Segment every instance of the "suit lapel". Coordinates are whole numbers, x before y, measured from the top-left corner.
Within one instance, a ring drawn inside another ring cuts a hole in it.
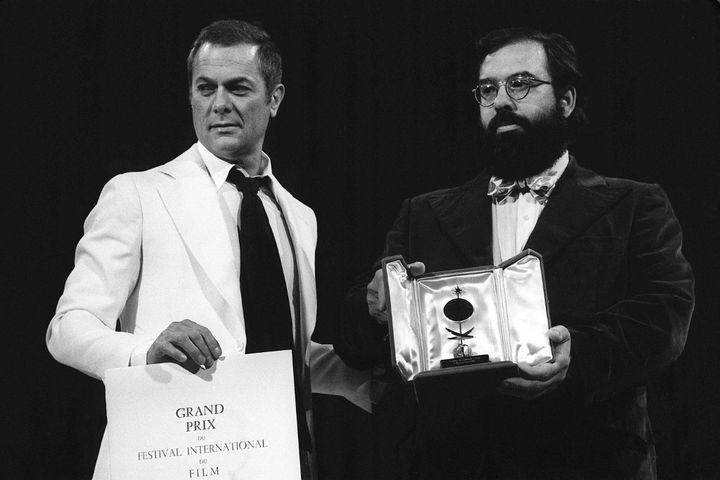
[[[439,192],[428,199],[431,208],[445,232],[462,254],[468,266],[481,266],[493,264],[492,245],[492,222],[490,198],[486,195],[487,189],[488,175],[481,175],[457,189],[450,192]]]
[[[581,234],[613,204],[621,198],[623,192],[607,188],[607,183],[602,177],[577,165],[575,159],[571,157],[570,163],[560,179],[526,244],[525,248],[532,249],[541,253],[546,264],[551,263],[558,252],[562,250],[566,244]]]
[[[241,305],[238,275],[234,267],[233,256],[230,239],[218,200],[217,191],[194,146],[176,160],[160,167],[160,171],[172,176],[174,180],[158,185],[158,191],[190,255],[196,270],[201,287],[235,338],[240,339],[244,337],[239,321]]]

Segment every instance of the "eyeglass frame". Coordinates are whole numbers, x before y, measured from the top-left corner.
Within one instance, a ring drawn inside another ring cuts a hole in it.
[[[544,84],[552,85],[552,82],[539,79],[531,74],[527,73],[516,73],[506,78],[505,80],[497,82],[493,82],[497,87],[497,92],[492,102],[485,106],[478,97],[477,91],[481,84],[476,85],[472,90],[473,96],[478,104],[482,107],[489,108],[493,106],[501,87],[504,87],[507,95],[514,100],[519,101],[527,97],[531,89]],[[525,77],[531,82],[537,82],[534,84],[530,84],[527,89],[524,95],[519,98],[514,97],[508,90],[507,85],[508,82],[515,77]]]

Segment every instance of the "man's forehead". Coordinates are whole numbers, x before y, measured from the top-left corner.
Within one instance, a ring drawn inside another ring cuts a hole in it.
[[[479,78],[503,79],[510,75],[517,73],[526,72],[536,75],[542,78],[547,78],[548,75],[545,49],[541,43],[534,41],[526,40],[509,44],[486,56],[480,67],[479,74]]]
[[[257,45],[244,44],[240,44],[229,46],[222,46],[205,43],[198,51],[195,60],[195,66],[196,73],[201,70],[205,70],[211,68],[231,69],[241,71],[246,74],[254,73],[259,74],[257,59]]]

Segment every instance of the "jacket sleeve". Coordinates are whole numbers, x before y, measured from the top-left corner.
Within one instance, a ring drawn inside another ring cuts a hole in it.
[[[694,303],[694,280],[691,268],[682,253],[682,231],[663,190],[656,185],[646,185],[637,202],[627,246],[627,257],[629,277],[627,295],[603,311],[596,312],[591,318],[571,328],[571,363],[567,378],[579,385],[587,402],[600,401],[630,387],[642,384],[676,359],[684,348]]]
[[[46,337],[47,348],[56,360],[96,378],[102,378],[106,369],[116,367],[129,366],[134,351],[146,351],[140,344],[147,341],[127,332],[115,332],[116,324],[137,281],[140,269],[141,255],[142,212],[138,194],[131,175],[122,175],[114,178],[105,186],[96,205],[87,218],[84,225],[84,234],[76,249],[74,267],[67,280],[55,314],[48,327]]]
[[[379,261],[374,264],[372,268],[358,277],[354,285],[347,294],[341,307],[340,320],[335,336],[334,347],[339,356],[351,367],[361,369],[366,369],[383,364],[389,359],[388,330],[387,325],[380,325],[369,313],[366,299],[367,291],[367,285],[380,265]],[[403,203],[398,217],[387,234],[385,245],[381,258],[401,254],[407,258],[408,246],[408,227],[410,212],[410,200],[406,199]]]

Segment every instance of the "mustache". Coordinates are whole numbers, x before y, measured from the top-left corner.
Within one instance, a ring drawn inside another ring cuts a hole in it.
[[[510,111],[503,110],[499,110],[496,114],[490,121],[487,129],[489,132],[494,134],[500,126],[512,124],[516,124],[526,129],[530,126],[529,120]]]

